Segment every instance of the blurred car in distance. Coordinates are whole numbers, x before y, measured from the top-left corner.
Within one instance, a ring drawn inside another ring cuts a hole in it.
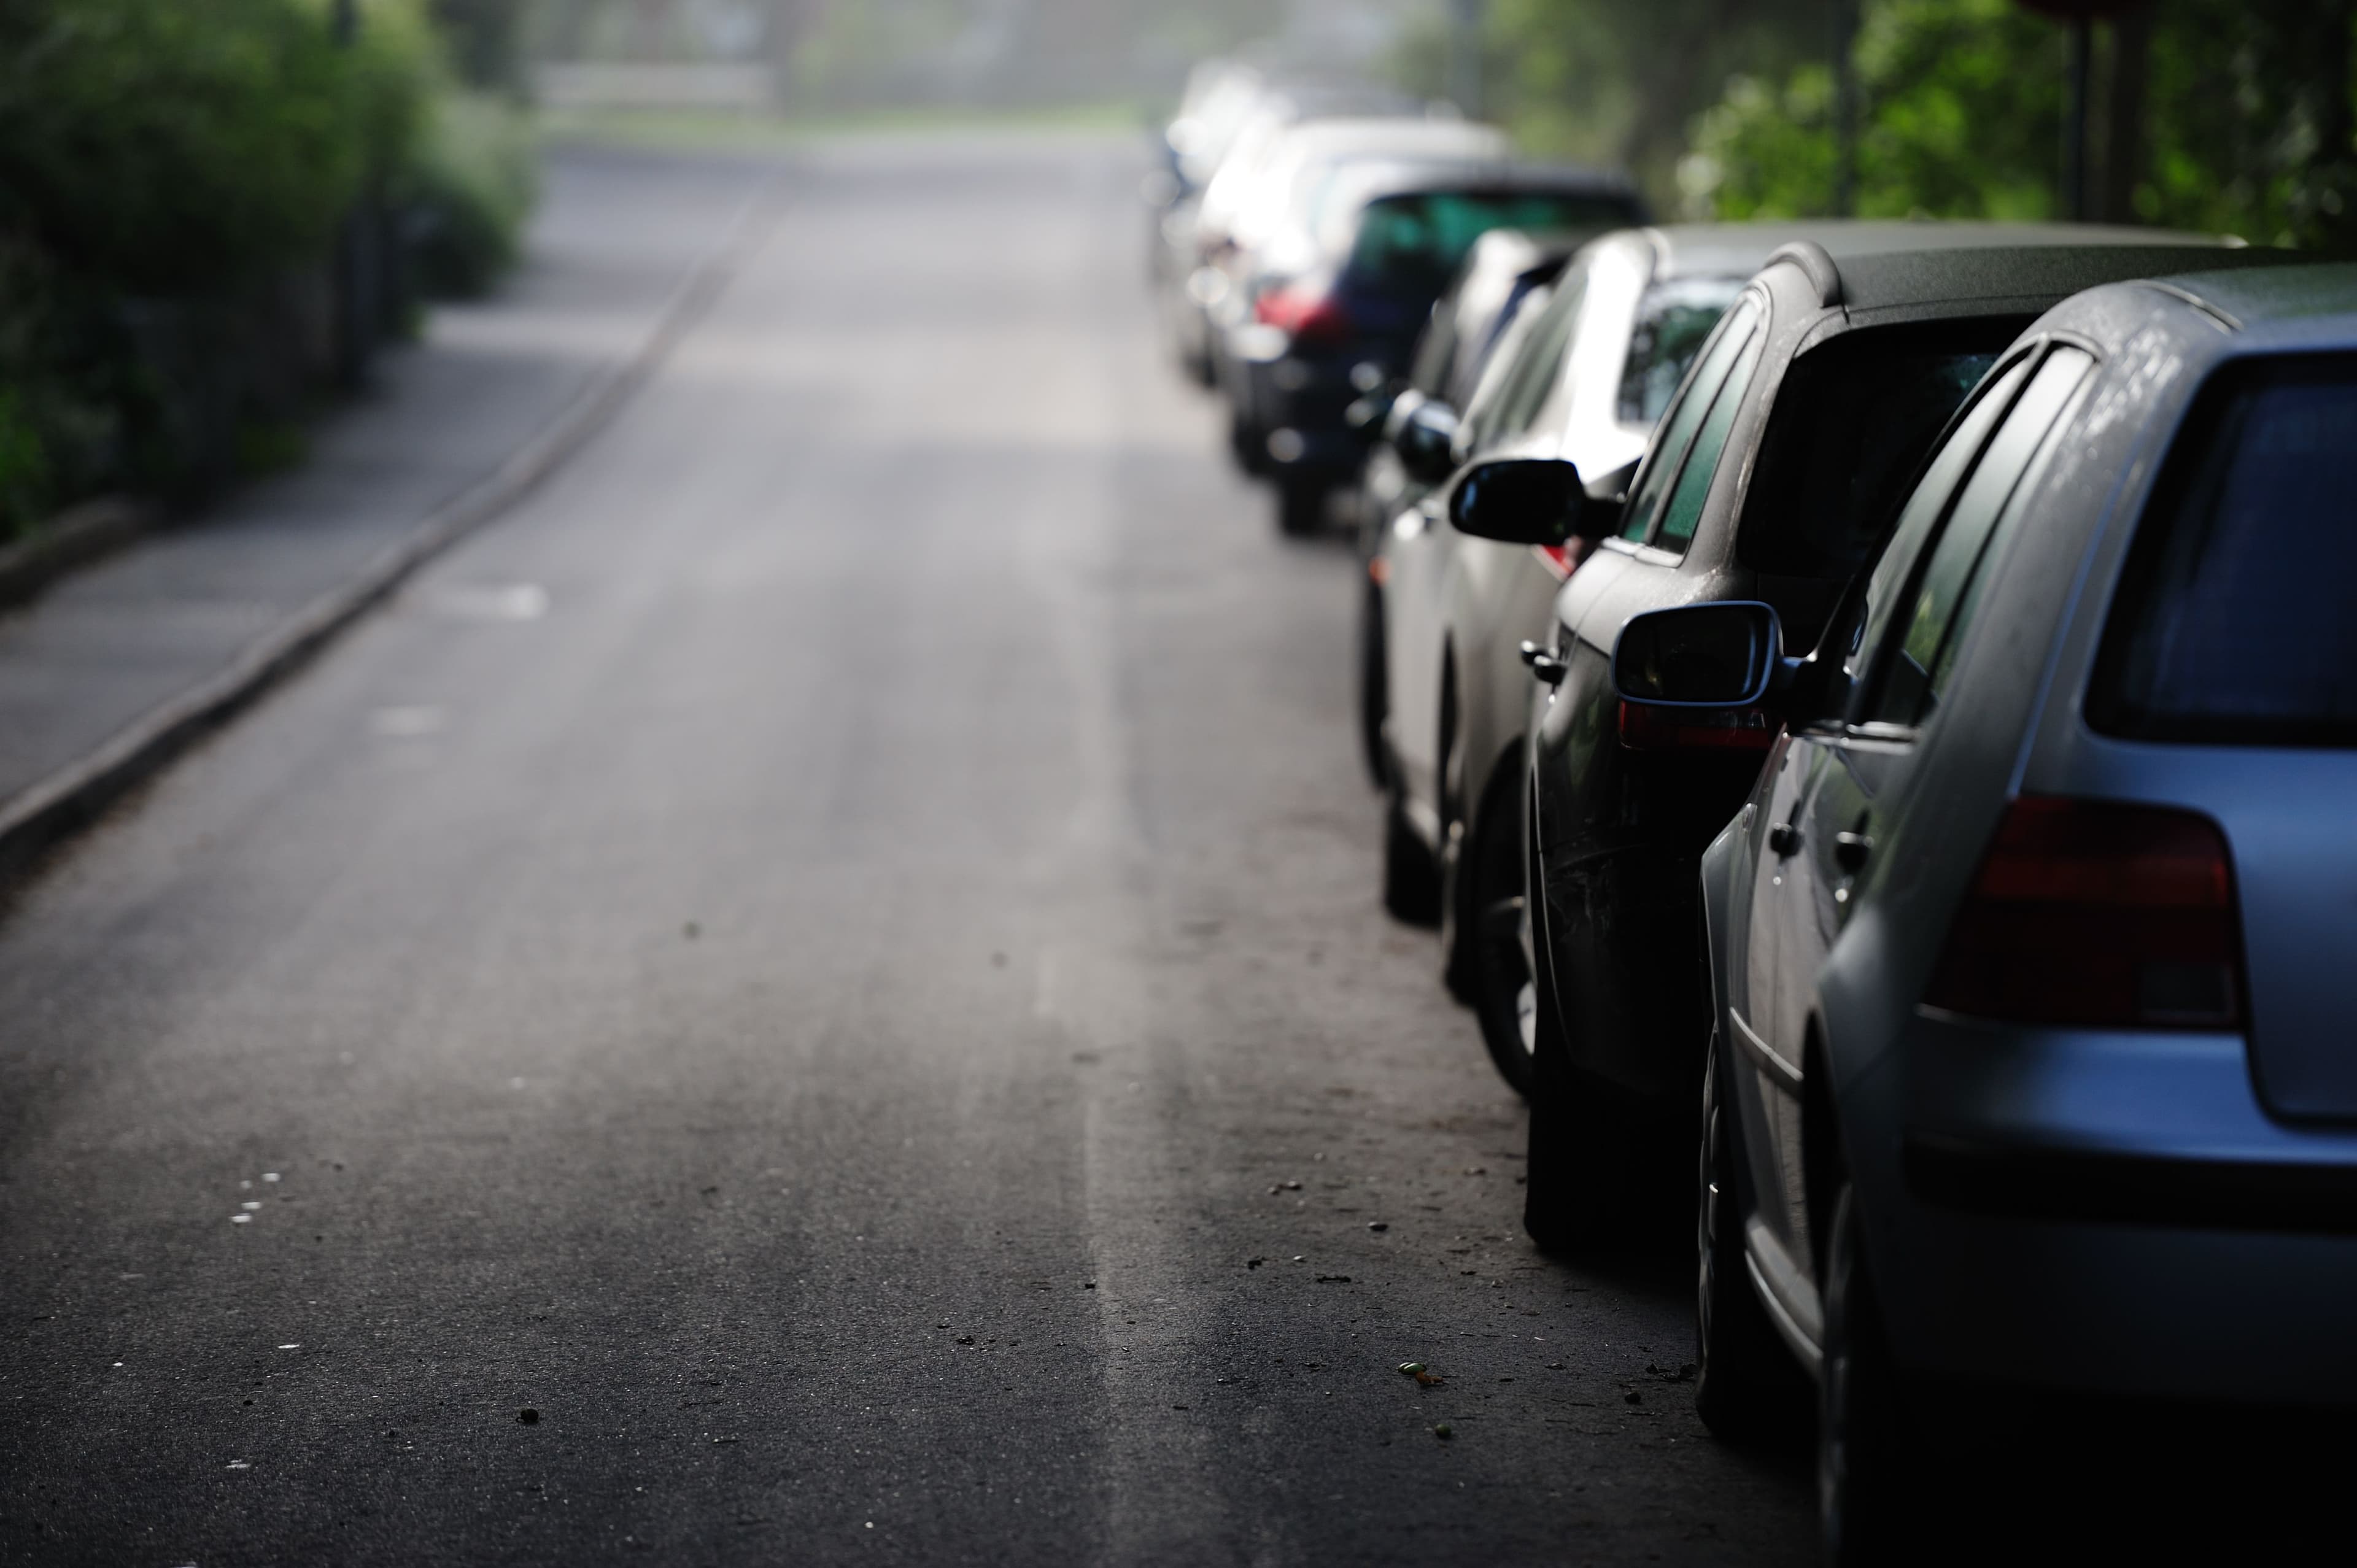
[[[1354,401],[1405,371],[1435,304],[1482,233],[1503,228],[1577,238],[1642,221],[1642,203],[1621,177],[1583,170],[1510,164],[1442,166],[1361,159],[1327,185],[1303,224],[1270,245],[1265,274],[1249,286],[1249,317],[1226,329],[1220,360],[1239,454],[1276,485],[1279,525],[1286,533],[1309,533],[1325,526],[1328,496],[1354,477],[1365,455],[1364,439],[1346,417]]]
[[[1615,655],[1616,694],[1654,733],[1767,704],[1785,725],[1749,799],[1701,860],[1713,1023],[1704,1099],[1698,1314],[1701,1412],[1722,1432],[1750,1431],[1794,1359],[1818,1378],[1822,1519],[1829,1562],[1906,1561],[1924,1543],[1904,1499],[1954,1415],[2033,1391],[2197,1404],[2215,1434],[2226,1409],[2357,1403],[2357,1070],[2341,986],[2357,941],[2357,624],[2345,601],[2357,574],[2357,266],[2213,273],[2094,288],[2050,310],[1999,360],[1921,473],[1884,548],[1804,661],[1784,661],[1780,620],[1764,604],[1699,604],[1629,621]]]
[[[1201,121],[1176,134],[1205,149],[1201,156],[1182,156],[1178,166],[1191,172],[1163,207],[1157,226],[1161,239],[1152,271],[1166,336],[1183,371],[1209,386],[1214,380],[1209,359],[1211,322],[1206,311],[1223,274],[1205,267],[1226,257],[1237,208],[1258,188],[1260,176],[1296,125],[1318,121],[1380,119],[1412,127],[1428,123],[1425,106],[1397,91],[1350,80],[1254,72],[1243,80],[1250,95],[1227,121]],[[1149,204],[1169,188],[1148,188]]]

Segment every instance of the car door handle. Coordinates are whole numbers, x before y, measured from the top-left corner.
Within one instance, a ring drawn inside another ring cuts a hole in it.
[[[1802,843],[1802,834],[1797,825],[1789,822],[1772,824],[1767,833],[1768,847],[1780,858],[1788,858],[1797,852]]]
[[[1855,831],[1836,833],[1834,856],[1838,865],[1845,871],[1855,874],[1864,865],[1873,847],[1874,842],[1870,836]]]
[[[1568,676],[1568,663],[1534,641],[1524,640],[1520,645],[1520,656],[1536,679],[1551,686],[1558,685]]]

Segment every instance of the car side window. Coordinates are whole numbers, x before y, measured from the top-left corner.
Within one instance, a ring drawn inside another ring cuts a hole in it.
[[[1880,684],[1867,710],[1867,723],[1906,727],[1922,724],[1939,702],[1964,638],[1982,600],[1988,567],[2020,512],[2021,481],[2048,438],[2063,409],[2093,365],[2093,356],[2068,346],[2056,348],[2040,364],[1958,496],[1953,510],[1903,598],[1907,607],[1890,628],[1891,649],[1884,660]]]
[[[1888,542],[1871,569],[1857,613],[1843,618],[1848,638],[1836,645],[1842,650],[1840,695],[1824,716],[1836,721],[1845,716],[1848,696],[1864,684],[1869,651],[1882,646],[1892,614],[1923,550],[1996,424],[2010,406],[2029,374],[2034,356],[2026,354],[2010,365],[1998,370],[1961,413],[1945,442],[1936,449],[1900,513]]]
[[[1493,438],[1511,437],[1528,429],[1553,388],[1570,341],[1586,293],[1587,273],[1583,264],[1560,280],[1543,314],[1536,319],[1512,364],[1492,424],[1485,434]]]
[[[1760,316],[1756,304],[1748,297],[1723,319],[1717,337],[1704,353],[1683,393],[1673,404],[1656,435],[1647,464],[1630,502],[1620,537],[1634,542],[1648,538],[1671,486],[1715,401],[1753,335]]]
[[[1762,339],[1755,333],[1714,400],[1673,490],[1654,541],[1658,546],[1684,550],[1696,530],[1718,463],[1724,453],[1735,417],[1761,356]]]

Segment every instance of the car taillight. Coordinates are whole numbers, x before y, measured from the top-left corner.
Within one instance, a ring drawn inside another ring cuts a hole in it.
[[[1573,553],[1575,546],[1568,543],[1532,546],[1534,552],[1544,566],[1559,581],[1567,580],[1577,564]]]
[[[1261,296],[1254,305],[1255,320],[1280,328],[1298,342],[1339,341],[1351,332],[1351,319],[1340,303],[1329,295],[1297,286],[1277,289]]]
[[[1780,726],[1760,708],[1684,708],[1623,702],[1619,706],[1618,726],[1620,742],[1630,748],[1642,750],[1765,751],[1772,745]]]
[[[2237,908],[2227,844],[2216,823],[2197,813],[2167,808],[2028,796],[2011,801],[1953,925],[1924,1002],[1969,1015],[2037,1025],[2228,1030],[2241,1023],[2243,985]]]

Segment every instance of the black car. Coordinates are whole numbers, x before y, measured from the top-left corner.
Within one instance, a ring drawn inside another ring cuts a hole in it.
[[[1545,692],[1531,732],[1527,917],[1538,997],[1525,1225],[1544,1245],[1579,1243],[1624,1225],[1641,1194],[1682,1193],[1710,1024],[1696,891],[1701,853],[1743,802],[1777,728],[1762,710],[1676,710],[1620,703],[1610,671],[1616,639],[1632,616],[1697,601],[1743,599],[1771,605],[1792,647],[1813,646],[1846,583],[1869,553],[1939,432],[1997,356],[2035,317],[2072,293],[2104,283],[2268,258],[2189,236],[2079,226],[1838,224],[1779,251],[1722,320],[1662,421],[1624,500],[1598,503],[1544,464],[1473,466],[1453,483],[1449,505],[1466,531],[1505,538],[1609,535],[1560,594],[1550,647],[1524,650]]]
[[[1346,417],[1355,400],[1405,372],[1437,301],[1481,235],[1501,227],[1578,238],[1643,221],[1642,203],[1622,178],[1584,171],[1503,165],[1353,164],[1321,192],[1288,244],[1273,248],[1279,270],[1250,281],[1249,317],[1230,329],[1219,360],[1235,424],[1258,448],[1240,455],[1279,488],[1279,523],[1291,533],[1322,527],[1329,493],[1353,478],[1365,454],[1364,439]]]

